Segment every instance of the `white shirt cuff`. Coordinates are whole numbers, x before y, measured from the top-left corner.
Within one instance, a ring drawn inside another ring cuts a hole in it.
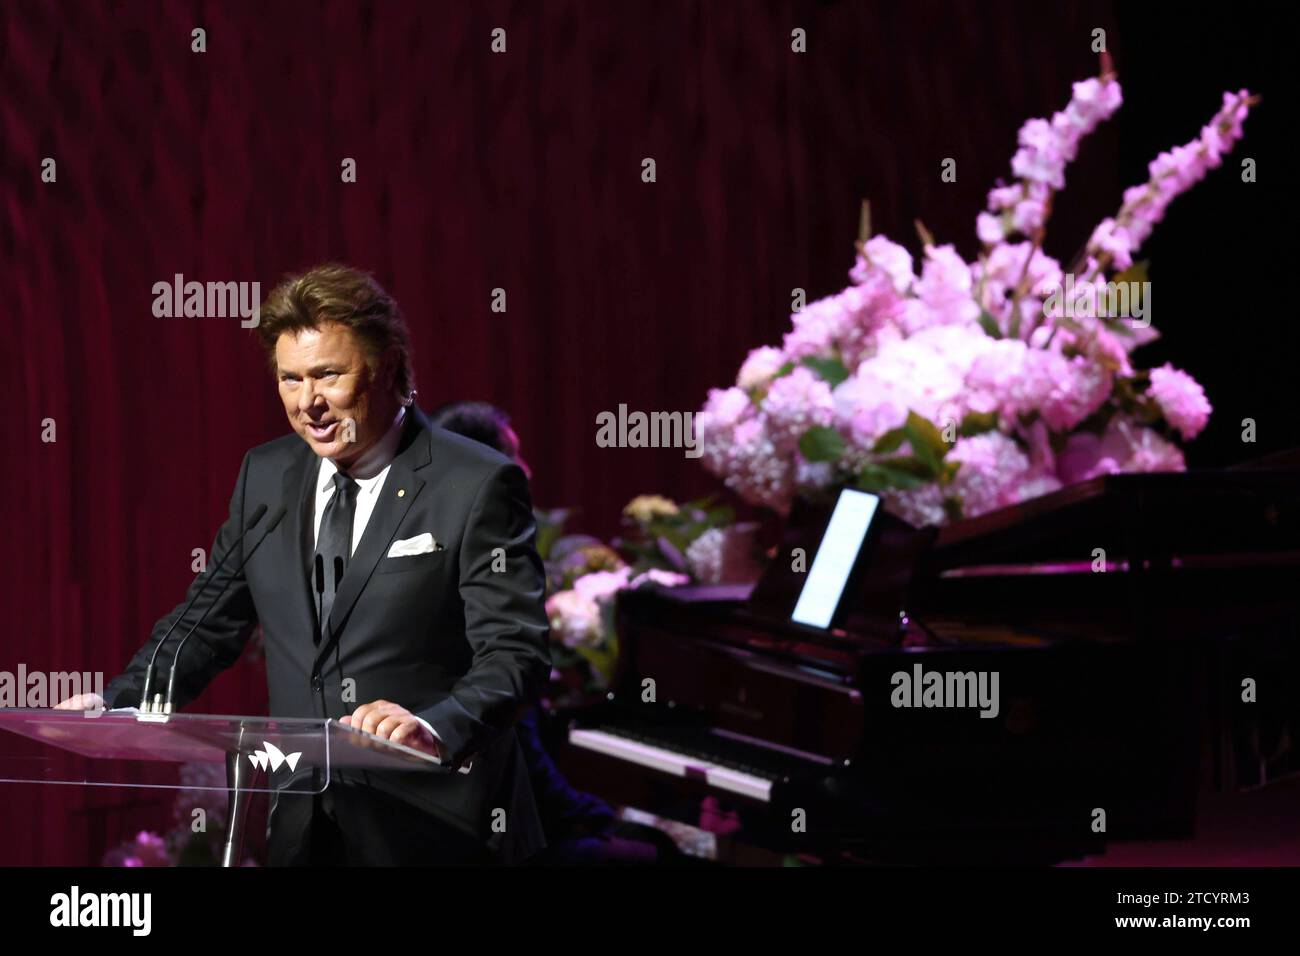
[[[413,715],[430,733],[434,738],[440,742],[443,740],[429,722],[417,715]],[[472,758],[465,765],[459,768],[458,773],[467,774],[470,770],[472,766]],[[438,762],[442,763],[440,757]]]

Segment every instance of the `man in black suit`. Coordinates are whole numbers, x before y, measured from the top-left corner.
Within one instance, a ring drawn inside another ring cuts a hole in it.
[[[247,565],[219,598],[216,585],[198,600],[188,619],[208,614],[180,655],[177,707],[193,699],[219,671],[235,662],[256,624],[263,627],[271,716],[331,718],[437,756],[458,773],[389,772],[335,773],[323,795],[275,794],[269,822],[268,861],[274,864],[397,864],[523,861],[545,844],[513,723],[536,698],[550,671],[543,568],[534,547],[535,528],[525,474],[515,463],[491,449],[431,425],[415,405],[409,338],[399,307],[369,275],[331,264],[288,279],[269,296],[258,326],[294,433],[247,452],[212,555],[227,554],[254,509],[287,507],[286,517],[263,542],[255,528],[226,565],[235,568],[248,548]],[[105,691],[106,707],[139,705],[147,664],[157,642],[181,612],[183,604],[155,625],[150,639]],[[326,571],[320,627],[312,573],[318,554]],[[343,571],[335,591],[335,564]],[[175,648],[170,640],[159,661]]]

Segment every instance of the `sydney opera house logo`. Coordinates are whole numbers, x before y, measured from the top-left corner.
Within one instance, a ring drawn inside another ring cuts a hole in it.
[[[301,756],[301,752],[297,752],[287,755],[269,742],[263,741],[264,750],[258,750],[247,755],[251,762],[261,770],[269,769],[272,773],[278,770],[282,764],[287,764],[291,772],[295,770],[298,761]]]

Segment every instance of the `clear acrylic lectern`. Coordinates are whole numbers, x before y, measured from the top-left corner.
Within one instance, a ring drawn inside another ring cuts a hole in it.
[[[332,769],[388,770],[450,772],[434,757],[329,719],[144,713],[135,709],[78,711],[28,708],[0,708],[0,755],[0,782],[180,789],[225,789],[230,803],[223,866],[238,866],[248,799],[252,792],[319,793],[329,786]],[[226,769],[226,788],[179,783],[178,765],[187,763],[223,764]]]

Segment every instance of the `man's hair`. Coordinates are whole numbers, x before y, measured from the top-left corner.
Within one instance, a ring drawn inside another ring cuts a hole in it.
[[[307,329],[316,329],[326,322],[338,323],[350,329],[363,345],[372,374],[377,374],[379,365],[388,349],[394,349],[398,356],[395,368],[395,391],[399,398],[409,397],[415,386],[409,330],[403,315],[395,300],[367,273],[337,263],[328,263],[286,278],[270,294],[261,309],[257,331],[274,372],[276,343],[282,333],[296,334]]]
[[[486,402],[480,401],[457,401],[440,407],[430,415],[430,421],[435,425],[486,445],[501,453],[509,455],[504,437],[505,429],[509,426],[510,418],[505,412]]]

